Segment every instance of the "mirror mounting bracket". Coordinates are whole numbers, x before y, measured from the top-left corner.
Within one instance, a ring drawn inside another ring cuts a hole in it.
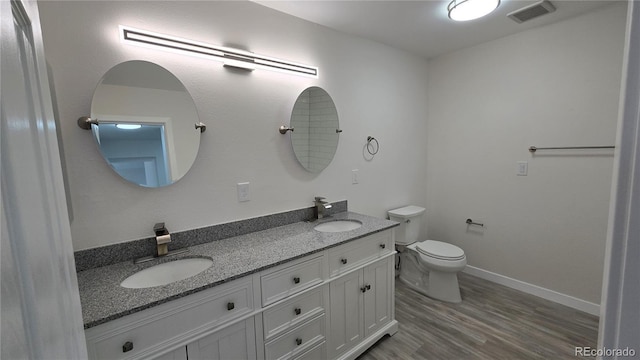
[[[83,117],[78,118],[77,123],[79,127],[85,130],[91,130],[91,125],[99,125],[99,123],[98,119],[92,119],[91,117],[85,116],[81,116]],[[195,129],[199,129],[201,133],[205,132],[206,130],[206,124],[205,124],[201,122],[197,122],[199,123],[195,123]]]
[[[98,119],[91,119],[93,118],[87,116],[83,116],[83,117],[78,118],[77,123],[79,127],[85,130],[91,130],[91,125],[97,125],[99,124]]]
[[[195,122],[195,129],[199,129],[201,133],[205,132],[206,130],[206,126],[205,124],[201,122],[197,122],[196,124]]]
[[[294,130],[294,128],[290,127],[285,127],[287,126],[283,125],[279,127],[279,130],[280,134],[284,134],[283,135],[287,133],[287,131],[289,131],[293,132]]]

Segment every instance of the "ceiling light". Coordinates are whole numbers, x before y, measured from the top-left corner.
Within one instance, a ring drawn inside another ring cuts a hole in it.
[[[127,130],[133,130],[141,128],[141,125],[139,124],[116,124],[116,126],[118,129]]]
[[[448,6],[448,15],[452,20],[459,21],[466,21],[476,19],[484,16],[490,13],[497,8],[500,3],[500,0],[452,0]]]

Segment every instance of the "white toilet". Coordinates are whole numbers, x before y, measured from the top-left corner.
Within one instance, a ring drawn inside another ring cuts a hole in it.
[[[432,298],[448,302],[457,303],[462,301],[456,272],[463,270],[467,263],[464,251],[460,248],[454,245],[438,241],[429,240],[418,242],[418,238],[422,222],[422,215],[426,209],[416,206],[408,206],[388,211],[390,219],[401,223],[396,229],[396,243],[399,255],[400,280],[415,290]]]

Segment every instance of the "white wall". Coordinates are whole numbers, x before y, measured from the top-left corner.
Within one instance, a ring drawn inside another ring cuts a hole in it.
[[[626,5],[621,4],[552,25],[524,32],[433,59],[429,63],[429,98],[427,142],[428,237],[457,244],[465,250],[470,265],[598,304],[600,298],[614,151],[567,151],[528,153],[528,146],[614,145],[615,139],[624,39]],[[516,161],[528,161],[528,176],[516,176]],[[464,224],[467,218],[486,223],[484,230]]]
[[[389,47],[349,36],[246,2],[44,2],[39,2],[47,58],[55,85],[73,212],[72,231],[75,251],[147,237],[154,223],[164,220],[172,232],[310,206],[316,194],[332,200],[348,199],[351,210],[385,218],[386,210],[409,203],[428,207],[428,237],[451,242],[464,247],[471,265],[599,304],[613,156],[611,152],[541,153],[531,157],[527,147],[614,144],[626,8],[620,5],[439,57],[429,62]],[[175,185],[159,189],[139,188],[118,177],[101,158],[90,133],[75,126],[77,117],[89,114],[93,90],[104,73],[117,63],[136,59],[152,61],[174,73],[186,85],[208,130],[202,136],[199,154],[190,172]],[[216,62],[119,44],[117,28],[121,24],[211,43],[244,47],[254,52],[319,66],[319,80],[256,70],[248,75],[228,70]],[[338,109],[342,132],[335,159],[320,175],[307,172],[296,162],[288,135],[279,135],[277,127],[287,125],[295,99],[307,86],[321,86],[330,93]],[[380,140],[380,151],[371,162],[362,156],[368,134]],[[251,181],[251,201],[239,203],[236,198],[236,183]],[[464,222],[469,217],[486,224],[484,231],[470,231]],[[516,161],[529,161],[529,176],[516,177]],[[351,185],[351,169],[359,169],[359,185]]]
[[[39,2],[46,54],[54,80],[73,211],[72,232],[75,251],[151,236],[153,223],[165,221],[170,231],[178,231],[310,206],[315,195],[326,196],[330,201],[348,199],[351,210],[383,218],[388,209],[411,203],[426,206],[426,165],[423,160],[426,152],[426,130],[427,64],[425,60],[379,44],[338,33],[248,2],[183,2],[120,1]],[[90,133],[77,127],[76,118],[89,114],[93,90],[104,73],[118,63],[134,59],[153,61],[175,74],[184,84],[193,97],[201,119],[208,127],[202,137],[198,156],[190,172],[174,185],[157,190],[138,187],[118,177],[102,159]],[[319,80],[257,70],[249,74],[226,70],[217,62],[120,44],[118,34],[120,24],[215,44],[245,47],[257,53],[320,67]],[[279,134],[278,127],[288,122],[295,99],[307,86],[321,86],[330,93],[337,107],[342,132],[335,160],[319,175],[310,174],[298,164],[291,148],[290,137]],[[373,161],[365,161],[363,151],[368,134],[380,140],[381,149]],[[236,182],[251,182],[251,201],[239,203],[236,197]],[[351,169],[359,169],[359,185],[351,185]]]

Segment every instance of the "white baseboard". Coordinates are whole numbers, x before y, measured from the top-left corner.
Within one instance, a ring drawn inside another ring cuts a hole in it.
[[[593,303],[571,296],[518,280],[499,274],[472,266],[467,265],[463,272],[476,276],[480,278],[512,288],[536,296],[591,314],[598,316],[600,315],[600,305]]]

